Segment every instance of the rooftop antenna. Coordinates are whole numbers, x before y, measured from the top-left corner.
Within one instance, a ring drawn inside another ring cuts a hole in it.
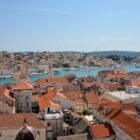
[[[26,118],[24,116],[23,125],[24,126],[26,126],[27,122]]]

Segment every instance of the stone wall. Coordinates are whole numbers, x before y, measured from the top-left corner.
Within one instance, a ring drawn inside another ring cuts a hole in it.
[[[0,140],[15,140],[16,137],[20,130],[21,129],[3,129],[1,130],[0,131]],[[46,140],[46,135],[45,128],[43,129],[35,129],[35,134],[36,132],[35,139],[36,140]]]
[[[14,91],[15,103],[16,112],[32,112],[32,90],[24,90],[20,91]]]

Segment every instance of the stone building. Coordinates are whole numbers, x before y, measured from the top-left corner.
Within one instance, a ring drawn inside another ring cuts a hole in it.
[[[52,114],[47,114],[44,116],[46,125],[47,125],[47,127],[46,134],[47,132],[46,136],[47,134],[47,140],[53,140],[57,138],[58,136],[62,136],[63,134],[63,116],[59,113],[56,113]]]
[[[18,112],[32,112],[32,91],[33,87],[30,82],[24,81],[22,82],[20,82],[16,84],[12,85],[12,88],[13,96],[15,100],[15,111]]]
[[[103,106],[103,103],[101,108],[100,104],[98,109],[98,107],[93,109],[93,120],[95,120],[94,124],[95,122],[96,124],[101,123],[107,123],[111,125],[113,130],[115,133],[115,139],[118,140],[131,140],[140,139],[140,122],[139,122],[135,119],[126,114],[121,107],[118,102],[112,102],[114,103],[108,102],[108,103],[106,102]]]
[[[15,82],[16,83],[20,82],[24,80],[29,80],[29,77],[27,73],[23,71],[19,71],[15,73],[14,73],[13,77]]]
[[[29,137],[31,138],[32,135],[32,139],[29,140],[46,140],[46,136],[45,127],[41,121],[33,114],[29,114],[29,113],[27,114],[12,114],[0,115],[0,140],[20,140],[18,139],[22,137],[20,136]]]

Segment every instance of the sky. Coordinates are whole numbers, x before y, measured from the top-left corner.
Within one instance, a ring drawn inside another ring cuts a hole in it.
[[[125,51],[140,51],[140,0],[0,0],[0,51],[13,51],[11,52],[20,51],[79,51],[83,52],[100,51],[118,50]]]

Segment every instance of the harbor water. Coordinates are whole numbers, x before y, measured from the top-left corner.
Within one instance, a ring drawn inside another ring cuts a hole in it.
[[[104,70],[109,70],[112,68],[108,67],[104,68],[98,67],[100,68],[96,68],[82,69],[76,69],[72,70],[74,69],[64,70],[58,71],[54,73],[54,76],[64,76],[70,74],[74,74],[78,77],[81,77],[92,76],[96,77],[99,71]],[[32,75],[29,77],[31,81],[35,81],[41,78],[45,78],[48,77],[48,74],[44,73],[46,74],[40,74]],[[140,68],[136,68],[136,67],[132,65],[129,65],[122,67],[127,70],[129,72],[137,72],[135,71],[139,72],[138,71],[140,72]],[[13,78],[7,78],[3,79],[4,78],[0,79],[0,85],[8,83],[12,83],[14,82]]]

